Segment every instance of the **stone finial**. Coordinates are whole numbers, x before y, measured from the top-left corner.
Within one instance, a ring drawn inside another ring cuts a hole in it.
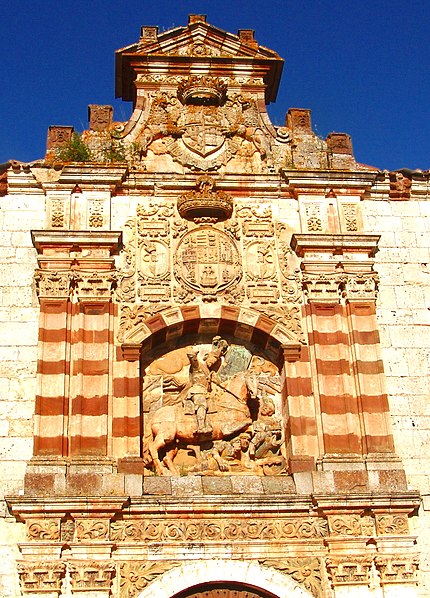
[[[351,136],[346,133],[337,133],[333,132],[328,135],[326,140],[328,148],[332,153],[336,154],[340,154],[353,155],[352,142]]]
[[[248,44],[246,45],[256,46],[258,45],[255,39],[254,38],[254,30],[250,29],[239,29],[238,32],[238,36],[241,42]]]
[[[158,27],[156,26],[142,26],[141,28],[140,39],[140,43],[143,44],[154,42],[156,42],[158,37]]]
[[[113,111],[112,106],[108,105],[94,105],[92,104],[88,106],[88,117],[90,129],[94,131],[103,131],[108,129],[112,123]]]
[[[74,126],[62,126],[52,125],[48,127],[47,144],[47,150],[49,150],[63,147],[69,143],[72,137],[74,130]]]
[[[301,132],[312,133],[311,116],[311,109],[291,108],[287,111],[286,122],[286,126],[291,129],[301,131]]]
[[[207,21],[207,16],[202,14],[190,14],[188,18],[188,25],[190,25],[195,23],[202,22],[206,23]]]

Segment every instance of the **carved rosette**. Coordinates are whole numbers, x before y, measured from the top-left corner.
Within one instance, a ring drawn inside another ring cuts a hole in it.
[[[284,559],[274,560],[268,559],[259,561],[261,565],[272,568],[284,574],[289,576],[303,588],[308,591],[316,598],[321,598],[323,594],[321,564],[320,559],[316,558],[296,558],[294,559]]]
[[[73,593],[83,592],[110,591],[112,580],[115,574],[115,565],[113,562],[97,561],[89,561],[73,561],[69,562],[70,578],[71,585]]]
[[[59,594],[61,590],[62,580],[65,574],[65,563],[58,561],[50,561],[45,560],[41,562],[19,562],[17,566],[20,582],[21,590],[24,594],[31,593],[44,593]]]

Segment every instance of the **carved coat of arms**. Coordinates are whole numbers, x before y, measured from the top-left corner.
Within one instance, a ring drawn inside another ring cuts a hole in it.
[[[186,234],[181,240],[178,245],[175,257],[176,276],[189,286],[205,294],[213,294],[225,288],[234,282],[239,277],[239,253],[233,240],[225,233],[212,227],[201,227]]]
[[[183,131],[182,140],[187,149],[198,154],[204,158],[216,152],[223,146],[225,139],[225,132],[228,128],[229,124],[223,112],[217,106],[195,105],[186,105],[179,121],[179,126]]]

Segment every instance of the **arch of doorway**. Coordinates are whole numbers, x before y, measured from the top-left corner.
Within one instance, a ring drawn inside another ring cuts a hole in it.
[[[302,343],[297,334],[284,325],[252,308],[244,308],[230,305],[210,304],[195,305],[191,304],[182,307],[167,308],[143,320],[137,321],[136,325],[127,330],[122,343],[123,356],[130,361],[137,360],[142,354],[147,352],[156,346],[179,339],[186,335],[225,335],[256,344],[273,358],[274,363],[280,363],[285,356],[281,351],[287,348],[287,359],[293,361],[299,359]]]
[[[137,598],[162,598],[173,597],[179,593],[202,584],[217,582],[235,583],[253,587],[273,595],[277,598],[312,598],[311,594],[298,585],[292,578],[272,569],[263,567],[255,563],[233,560],[214,559],[210,561],[197,561],[185,563],[161,575],[139,594]]]

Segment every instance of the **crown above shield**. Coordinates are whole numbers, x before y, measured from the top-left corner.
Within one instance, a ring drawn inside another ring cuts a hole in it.
[[[179,197],[177,203],[177,208],[181,217],[188,220],[214,222],[221,220],[225,220],[231,217],[233,209],[233,201],[230,195],[222,191],[215,191],[215,182],[211,176],[203,175],[196,180],[196,190],[191,191],[184,194]]]
[[[180,101],[184,104],[211,105],[219,106],[223,104],[226,98],[227,88],[227,84],[221,79],[216,77],[202,76],[191,76],[179,82],[177,94]]]

